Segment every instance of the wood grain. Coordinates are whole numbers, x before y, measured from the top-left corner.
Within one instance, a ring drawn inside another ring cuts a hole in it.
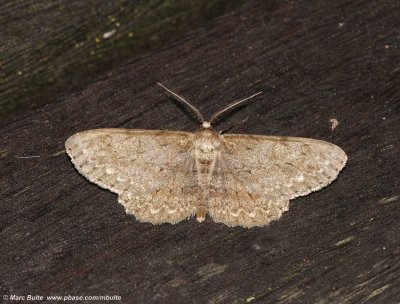
[[[394,0],[372,1],[251,1],[245,6],[131,64],[121,68],[91,84],[81,92],[17,118],[2,127],[0,138],[0,224],[0,289],[2,294],[79,295],[120,295],[124,303],[398,303],[400,287],[400,206],[400,178],[399,159],[400,109],[399,2]],[[296,136],[322,139],[337,144],[345,150],[349,158],[345,169],[330,187],[295,201],[281,219],[264,228],[247,229],[227,227],[207,219],[202,225],[193,220],[174,225],[155,226],[137,222],[117,204],[115,195],[88,182],[76,172],[63,150],[65,139],[79,131],[102,127],[185,130],[195,130],[197,123],[156,88],[157,81],[171,87],[199,107],[206,117],[230,101],[263,90],[262,100],[247,106],[220,121],[220,129],[250,117],[246,122],[233,129],[237,133]],[[330,122],[334,118],[340,123],[333,131]]]
[[[232,1],[222,0],[167,0],[153,0],[149,1],[131,0],[110,1],[98,0],[87,1],[71,0],[17,0],[0,2],[0,87],[0,122],[14,113],[21,113],[28,109],[32,109],[54,101],[56,96],[62,97],[81,90],[100,76],[137,59],[141,56],[209,20],[241,5],[243,0]]]

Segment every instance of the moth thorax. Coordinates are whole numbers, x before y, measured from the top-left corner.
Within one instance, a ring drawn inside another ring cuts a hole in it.
[[[201,164],[209,164],[214,162],[216,156],[216,152],[218,152],[220,148],[221,144],[221,139],[219,135],[215,132],[209,129],[203,129],[196,133],[193,143],[197,160]]]
[[[195,136],[193,143],[195,149],[197,149],[202,152],[207,153],[212,152],[219,149],[221,145],[221,139],[219,134],[214,131],[210,129],[202,129],[196,133]]]

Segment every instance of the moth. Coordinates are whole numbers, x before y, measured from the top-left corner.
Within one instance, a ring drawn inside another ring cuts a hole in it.
[[[289,207],[289,200],[309,194],[326,186],[336,179],[340,170],[344,167],[347,159],[346,153],[339,147],[331,143],[319,140],[306,138],[241,134],[226,134],[214,130],[212,126],[219,116],[260,93],[232,103],[206,120],[197,108],[182,97],[160,84],[172,97],[186,106],[197,117],[201,125],[197,132],[109,128],[83,131],[72,136],[65,142],[66,150],[77,170],[90,181],[102,187],[118,194],[118,202],[124,206],[126,212],[135,216],[137,220],[154,224],[169,223],[174,224],[196,215],[197,222],[203,222],[207,214],[215,221],[230,226],[252,227],[266,225],[279,218]]]

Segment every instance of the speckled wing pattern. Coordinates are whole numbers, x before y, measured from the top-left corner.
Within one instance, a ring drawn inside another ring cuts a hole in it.
[[[241,225],[245,227],[260,226],[266,225],[271,221],[279,218],[289,208],[289,200],[323,188],[335,180],[339,172],[345,165],[347,157],[344,151],[336,145],[323,141],[305,138],[250,135],[229,134],[224,136],[226,147],[225,151],[221,153],[220,168],[216,172],[222,178],[215,178],[213,188],[218,189],[210,200],[209,213],[215,221],[224,223],[229,226]]]
[[[155,224],[166,222],[176,223],[190,217],[195,214],[198,193],[186,189],[183,185],[187,185],[191,182],[188,173],[188,144],[194,134],[185,132],[118,129],[96,129],[78,133],[70,137],[66,143],[66,150],[78,171],[90,181],[119,195],[118,200],[124,207],[128,214],[133,214],[138,220]]]
[[[138,220],[155,224],[167,223],[176,223],[194,215],[199,206],[203,206],[214,220],[232,226],[250,227],[267,225],[270,221],[278,219],[289,207],[289,200],[318,190],[332,182],[346,163],[347,157],[343,150],[328,142],[304,138],[232,134],[217,135],[222,144],[215,156],[215,165],[208,176],[196,171],[199,159],[196,159],[193,143],[195,134],[186,132],[118,129],[98,129],[78,133],[69,138],[66,143],[66,150],[78,171],[89,180],[118,194],[118,201],[124,206],[127,213],[135,215]],[[203,146],[208,149],[206,141]]]

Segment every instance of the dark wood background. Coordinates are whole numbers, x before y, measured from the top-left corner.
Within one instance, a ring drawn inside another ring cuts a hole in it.
[[[15,0],[0,2],[0,122],[14,113],[20,113],[27,109],[32,109],[69,95],[73,92],[79,92],[95,79],[113,69],[126,65],[141,56],[209,20],[241,5],[246,0],[166,0],[120,0],[116,1],[94,0],[87,1],[75,0]]]
[[[400,4],[397,0],[367,1],[276,1],[258,1],[254,0],[140,59],[100,77],[83,90],[36,110],[19,115],[2,127],[0,138],[0,203],[0,287],[2,295],[120,295],[124,303],[400,303],[400,150],[399,146],[400,132]],[[176,225],[154,225],[137,222],[134,217],[125,214],[115,195],[92,184],[77,173],[64,151],[64,141],[75,132],[100,127],[117,127],[151,129],[196,130],[198,124],[155,87],[158,80],[190,99],[207,116],[233,100],[263,90],[262,97],[226,118],[219,129],[248,117],[248,121],[233,130],[239,133],[285,135],[316,138],[336,143],[348,153],[348,164],[334,183],[318,192],[292,201],[289,211],[279,220],[266,227],[252,229],[230,228],[207,219],[202,225],[191,219]],[[331,118],[337,119],[339,125],[332,131]]]

